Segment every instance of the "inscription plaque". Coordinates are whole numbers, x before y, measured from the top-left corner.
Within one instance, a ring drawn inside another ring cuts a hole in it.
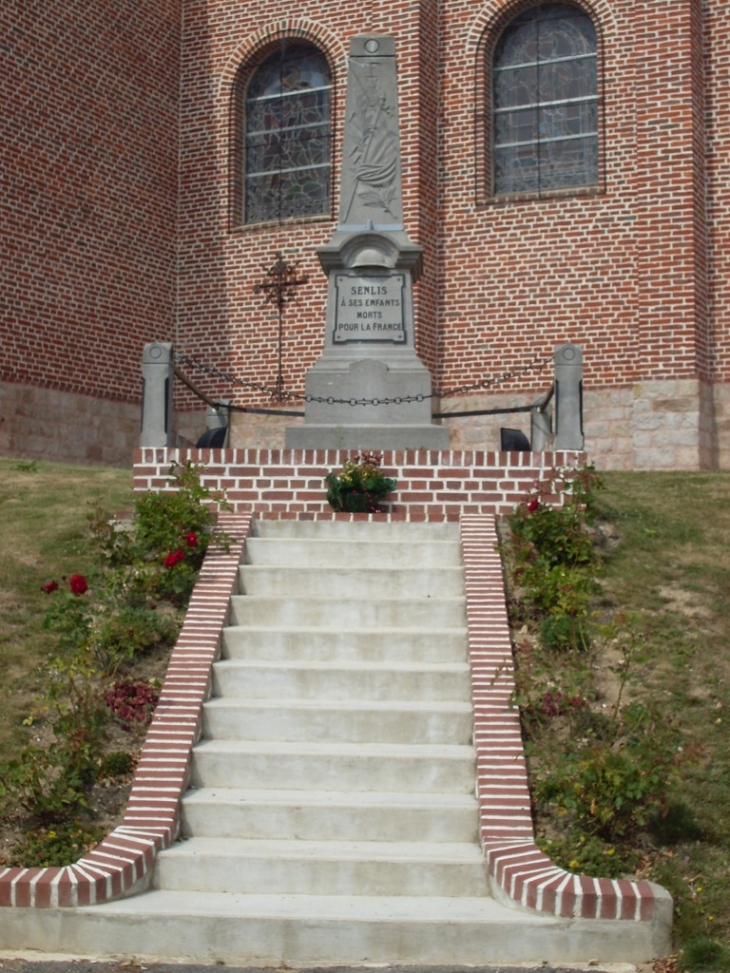
[[[386,275],[360,276],[341,273],[335,275],[335,320],[333,338],[335,344],[366,341],[405,344],[404,306],[405,276],[402,272]]]

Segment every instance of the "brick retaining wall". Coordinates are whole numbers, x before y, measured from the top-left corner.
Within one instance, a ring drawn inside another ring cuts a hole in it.
[[[466,451],[383,451],[382,472],[397,480],[397,488],[383,508],[389,513],[403,515],[411,520],[458,520],[463,514],[494,514],[508,511],[533,488],[535,481],[544,479],[556,469],[579,465],[585,461],[585,455],[576,452],[510,453]],[[204,465],[203,482],[212,488],[225,490],[228,500],[234,508],[284,518],[329,518],[332,513],[326,499],[325,476],[332,471],[338,471],[356,452],[345,450],[289,450],[255,449],[212,450],[145,448],[134,452],[134,489],[138,490],[171,488],[168,473],[171,463],[188,461]]]

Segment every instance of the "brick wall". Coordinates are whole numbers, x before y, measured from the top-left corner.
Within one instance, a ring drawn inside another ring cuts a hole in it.
[[[724,121],[713,116],[715,77],[705,67],[722,58],[730,28],[717,0],[597,0],[589,6],[598,30],[602,109],[600,185],[591,191],[558,193],[552,198],[492,199],[489,193],[482,139],[489,126],[485,58],[504,24],[527,3],[503,0],[374,4],[364,13],[358,3],[344,0],[326,11],[315,1],[298,3],[295,18],[286,3],[270,0],[262,11],[230,0],[187,0],[183,65],[182,208],[179,345],[239,376],[273,386],[276,363],[276,317],[251,291],[279,247],[311,278],[284,316],[284,374],[286,387],[301,393],[306,373],[322,347],[326,282],[313,250],[334,232],[333,218],[230,230],[226,182],[231,149],[231,90],[240,64],[255,63],[258,51],[275,36],[300,36],[317,43],[331,59],[335,83],[335,188],[337,184],[348,39],[357,32],[378,31],[394,35],[398,58],[406,225],[411,237],[425,249],[425,273],[416,288],[417,350],[433,372],[437,387],[449,390],[550,355],[556,345],[571,339],[585,348],[586,388],[598,403],[616,387],[636,391],[654,382],[728,380],[727,370],[712,369],[724,310],[714,298],[708,247],[720,232],[707,221],[706,194],[727,195],[727,180],[717,179],[713,141],[724,135]],[[693,446],[665,461],[710,465],[719,461],[712,396],[704,394],[693,403],[698,417]],[[273,404],[266,394],[213,382],[200,375],[201,387],[244,404]],[[529,402],[543,388],[544,376],[529,372],[498,391]],[[480,434],[478,421],[453,423],[452,447]],[[630,465],[646,446],[641,439],[627,442],[615,465]],[[493,405],[489,392],[470,395],[470,407]],[[615,435],[595,442],[600,454],[618,441]],[[671,439],[672,423],[662,431]]]
[[[724,107],[730,95],[730,12],[722,0],[583,0],[598,29],[601,175],[598,187],[544,198],[491,198],[488,178],[489,52],[504,25],[528,0],[393,0],[370,3],[268,0],[163,0],[141,5],[131,0],[78,7],[51,0],[38,7],[15,0],[1,10],[4,103],[2,157],[4,219],[0,224],[0,326],[4,350],[0,379],[129,402],[138,397],[141,344],[154,338],[172,339],[179,349],[252,382],[272,387],[276,377],[277,314],[252,291],[280,248],[310,279],[284,313],[284,385],[298,393],[322,348],[327,284],[314,251],[335,229],[349,38],[359,32],[393,34],[398,58],[405,221],[410,237],[424,248],[424,275],[415,288],[417,350],[445,391],[524,365],[570,339],[585,348],[586,393],[598,404],[621,389],[640,399],[643,389],[665,383],[696,383],[694,440],[677,462],[728,465],[730,437],[725,411],[730,371],[728,342],[730,199],[729,124]],[[333,209],[320,218],[244,227],[232,209],[236,81],[284,36],[318,44],[330,61],[334,82]],[[469,393],[470,406],[492,406],[494,395],[530,401],[544,388],[544,377],[535,370],[494,390]],[[194,375],[202,390],[249,405],[272,405],[270,394]],[[626,445],[613,465],[632,465],[645,441],[612,433],[594,440],[600,456],[621,440]],[[477,421],[452,423],[452,447],[482,435]],[[183,411],[195,406],[190,393],[181,391],[176,400]],[[593,429],[605,429],[606,414],[592,415]],[[441,407],[461,406],[461,400],[445,397]],[[668,420],[659,439],[675,431]]]
[[[140,399],[142,343],[153,338],[171,338],[174,311],[179,69],[181,0],[70,3],[65,0],[11,0],[0,7],[0,88],[3,106],[0,143],[0,295],[0,382],[66,392],[122,405]],[[11,410],[2,417],[21,440],[26,434]],[[113,419],[104,428],[99,446],[116,431]],[[75,431],[64,443],[73,456]],[[47,422],[48,413],[38,412],[36,424]]]

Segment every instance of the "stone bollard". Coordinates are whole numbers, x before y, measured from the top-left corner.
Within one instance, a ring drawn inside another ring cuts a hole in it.
[[[208,404],[206,415],[206,429],[213,430],[228,427],[230,423],[229,400],[222,400],[215,406]]]
[[[555,370],[555,432],[554,449],[583,451],[584,445],[582,414],[582,396],[583,362],[582,349],[573,343],[557,347],[554,354]]]
[[[172,430],[174,361],[172,343],[153,342],[144,345],[142,366],[143,382],[143,396],[140,447],[170,447],[174,445]]]

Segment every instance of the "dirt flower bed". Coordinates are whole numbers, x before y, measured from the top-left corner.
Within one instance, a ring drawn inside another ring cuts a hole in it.
[[[26,866],[70,865],[121,822],[138,758],[195,580],[213,534],[215,505],[224,502],[201,485],[199,469],[188,463],[170,469],[176,492],[142,494],[136,498],[132,517],[126,522],[99,508],[89,517],[92,546],[96,553],[95,570],[47,580],[40,586],[48,601],[42,626],[54,636],[55,649],[42,665],[44,691],[24,720],[27,738],[17,755],[0,763],[0,864]]]

